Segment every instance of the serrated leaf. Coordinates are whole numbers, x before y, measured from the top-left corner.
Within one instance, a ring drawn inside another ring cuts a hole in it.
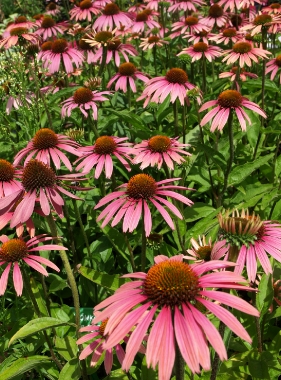
[[[77,358],[74,358],[67,362],[60,373],[59,378],[59,380],[79,380],[81,375],[80,367],[79,366],[79,362]]]
[[[36,319],[30,321],[13,335],[9,342],[9,347],[16,339],[21,339],[39,332],[47,329],[50,328],[66,325],[69,325],[74,326],[74,324],[63,321],[60,320],[55,318],[49,317],[45,317]]]
[[[255,161],[234,167],[229,176],[228,182],[228,186],[232,186],[236,184],[240,184],[243,180],[253,173],[256,169],[260,168],[262,165],[266,164],[269,160],[273,158],[274,154],[268,154],[268,155],[257,158]]]
[[[93,269],[82,266],[78,268],[78,272],[85,277],[93,282],[98,284],[110,290],[114,291],[118,289],[121,285],[131,280],[126,279],[122,279],[119,275],[111,275],[104,273],[99,272]]]
[[[21,358],[17,360],[9,367],[5,370],[1,372],[0,373],[0,378],[4,380],[10,380],[15,378],[34,368],[50,361],[51,360],[50,358],[46,356],[45,356],[38,355],[29,357],[23,358]]]

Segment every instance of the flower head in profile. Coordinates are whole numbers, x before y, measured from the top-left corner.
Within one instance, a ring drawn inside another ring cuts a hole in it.
[[[151,49],[155,47],[161,47],[165,44],[169,44],[169,42],[164,40],[159,37],[155,35],[149,35],[149,36],[145,38],[141,38],[141,42],[142,41],[139,46],[143,51]]]
[[[250,215],[247,209],[240,212],[236,211],[231,213],[227,211],[225,215],[219,214],[220,234],[220,238],[229,249],[226,259],[236,262],[234,273],[242,274],[245,264],[249,281],[254,282],[256,278],[257,270],[257,262],[259,261],[263,269],[266,274],[272,273],[272,268],[268,256],[270,255],[279,262],[281,262],[281,224],[270,221],[262,221],[259,216],[254,214]]]
[[[222,7],[218,4],[214,4],[212,5],[211,5],[208,12],[208,16],[201,19],[201,23],[204,24],[212,29],[215,25],[218,29],[224,27],[227,21],[227,16]]]
[[[227,28],[221,31],[221,32],[210,37],[210,41],[214,41],[219,44],[224,43],[224,45],[226,45],[230,43],[230,42],[235,43],[243,38],[244,34],[242,34],[242,32],[237,31],[236,28],[232,27],[233,28]]]
[[[79,332],[90,332],[79,339],[78,338],[77,344],[82,344],[87,341],[94,339],[94,341],[84,348],[79,357],[80,360],[84,360],[87,356],[92,355],[90,363],[91,366],[95,366],[98,362],[103,352],[105,352],[104,361],[104,365],[106,373],[109,374],[111,371],[113,363],[113,349],[115,350],[119,363],[122,365],[125,356],[125,352],[120,343],[118,343],[113,347],[107,350],[103,350],[103,343],[106,342],[106,336],[104,333],[108,318],[101,322],[100,326],[95,325],[95,319],[93,319],[91,326],[82,327]]]
[[[125,141],[129,139],[127,137],[123,138],[119,138],[114,136],[102,136],[98,138],[93,146],[88,146],[82,147],[78,149],[81,156],[76,162],[80,162],[76,169],[77,170],[83,169],[81,173],[85,174],[89,173],[91,169],[95,167],[95,178],[97,179],[101,175],[103,168],[105,171],[106,178],[111,178],[113,171],[113,162],[112,157],[116,157],[124,166],[129,172],[131,169],[129,164],[127,163],[131,161],[129,154],[131,153],[131,143]]]
[[[202,31],[202,30],[207,27],[199,22],[201,21],[197,17],[193,16],[189,16],[185,18],[184,17],[179,20],[181,21],[178,21],[172,24],[172,32],[173,32],[170,36],[171,40],[172,39],[187,32],[192,33],[198,33]]]
[[[93,29],[94,29],[98,31],[104,30],[102,31],[108,31],[106,30],[112,31],[115,27],[120,28],[121,26],[130,27],[132,24],[132,20],[127,13],[120,10],[118,6],[114,3],[110,3],[106,4],[102,11],[103,14],[96,19],[93,25]]]
[[[58,39],[53,42],[51,46],[47,45],[45,51],[40,54],[40,59],[42,59],[44,68],[48,69],[49,73],[52,74],[59,71],[61,67],[62,63],[67,73],[72,73],[74,70],[74,66],[79,67],[81,66],[84,60],[84,56],[82,52],[75,48],[70,46],[67,41],[68,40],[62,39]]]
[[[227,358],[227,352],[219,332],[206,316],[199,309],[203,307],[224,323],[238,336],[246,341],[251,342],[250,336],[238,320],[226,309],[218,303],[227,305],[251,315],[258,316],[258,311],[244,300],[226,292],[206,289],[211,288],[253,290],[240,283],[245,283],[245,279],[239,275],[230,271],[219,271],[212,273],[216,269],[231,267],[234,263],[215,261],[191,266],[183,262],[183,254],[169,258],[163,255],[154,257],[155,264],[149,269],[148,273],[141,272],[128,274],[122,277],[136,279],[121,286],[116,293],[103,301],[94,308],[94,313],[99,312],[96,322],[109,318],[104,333],[109,335],[103,346],[104,349],[110,349],[122,340],[128,333],[132,331],[126,346],[126,353],[122,366],[124,370],[128,371],[140,346],[148,332],[146,356],[147,366],[155,369],[158,364],[159,380],[170,380],[176,353],[177,345],[184,360],[193,373],[200,373],[200,367],[207,371],[211,366],[208,341],[223,361]]]
[[[57,134],[52,130],[48,128],[43,128],[38,130],[32,140],[27,144],[26,148],[22,149],[15,157],[14,161],[14,165],[18,165],[23,159],[25,156],[24,166],[35,156],[37,160],[38,160],[50,166],[52,161],[56,169],[60,169],[61,161],[71,172],[72,166],[69,160],[65,154],[62,150],[66,151],[77,156],[79,155],[76,150],[80,145],[65,135]]]
[[[193,44],[197,44],[199,42],[203,42],[208,45],[209,41],[209,38],[215,34],[211,33],[209,28],[205,26],[203,30],[200,32],[195,32],[187,33],[183,36],[181,37],[188,39],[188,42],[193,42]]]
[[[154,28],[159,28],[160,26],[160,24],[154,20],[153,21],[153,17],[145,10],[143,12],[137,13],[133,21],[133,23],[131,27],[131,31],[134,33],[143,33],[147,27],[150,30]]]
[[[197,42],[192,46],[183,49],[183,51],[176,55],[178,55],[179,56],[183,54],[187,54],[191,56],[192,58],[192,62],[202,59],[202,57],[204,57],[210,62],[216,58],[216,57],[220,57],[222,54],[222,50],[218,47],[207,44],[203,42]]]
[[[54,19],[48,15],[45,15],[40,22],[40,26],[39,27],[36,31],[35,33],[43,38],[44,41],[51,37],[56,36],[59,34],[63,34],[64,33],[64,29],[65,28],[60,25],[58,25]]]
[[[2,198],[13,193],[13,192],[18,191],[21,187],[21,183],[14,178],[16,178],[19,171],[11,163],[4,159],[0,159],[0,198]]]
[[[239,69],[237,66],[233,66],[230,71],[221,73],[219,74],[219,78],[230,78],[231,81],[233,81],[236,79],[237,71]],[[242,67],[239,71],[239,77],[241,81],[246,81],[247,77],[255,79],[259,78],[258,77],[256,74],[249,72],[245,71]]]
[[[49,165],[35,159],[33,159],[28,162],[24,168],[19,171],[18,175],[21,180],[21,187],[17,191],[16,189],[10,194],[0,199],[0,216],[10,211],[14,211],[14,213],[10,223],[11,228],[25,222],[31,217],[37,202],[39,202],[41,209],[42,215],[49,215],[51,211],[51,206],[58,215],[62,218],[64,201],[60,194],[61,192],[71,198],[80,199],[75,195],[65,189],[65,186],[62,181],[68,181],[83,180],[83,174],[79,173],[58,176]]]
[[[90,0],[83,0],[78,3],[78,5],[74,5],[74,8],[69,11],[71,21],[73,18],[77,21],[88,20],[89,22],[92,20],[92,16],[101,13],[101,6],[96,4],[97,3]]]
[[[265,12],[269,14],[281,14],[281,4],[277,2],[275,3],[273,3],[266,7],[263,7],[263,12]]]
[[[252,21],[241,28],[241,30],[245,30],[250,31],[252,36],[253,36],[259,33],[264,29],[266,29],[268,33],[276,34],[276,33],[280,32],[281,26],[281,16],[279,15],[271,15],[266,13],[262,13],[260,12]]]
[[[231,111],[235,111],[241,127],[243,131],[246,131],[246,119],[250,126],[251,125],[251,121],[249,117],[246,113],[243,108],[244,107],[253,111],[265,118],[267,117],[264,111],[255,103],[250,101],[246,98],[241,95],[241,93],[235,90],[227,90],[222,92],[219,96],[217,100],[208,101],[200,108],[199,112],[202,112],[207,109],[211,107],[216,106],[205,115],[200,124],[203,126],[213,119],[211,126],[211,131],[222,130],[228,120]]]
[[[231,64],[236,63],[239,59],[239,66],[243,68],[245,64],[250,67],[251,67],[253,61],[258,64],[258,58],[264,59],[268,59],[267,55],[271,54],[270,52],[261,48],[255,48],[250,42],[246,41],[238,41],[233,45],[232,49],[224,52],[227,55],[223,58],[222,62],[226,62],[227,64]]]
[[[98,217],[97,221],[104,219],[102,223],[102,227],[106,226],[113,217],[112,227],[116,225],[123,219],[123,232],[133,232],[137,226],[143,213],[146,237],[150,235],[152,227],[152,219],[149,204],[154,205],[171,229],[175,228],[171,217],[162,204],[168,208],[174,215],[182,220],[182,216],[178,209],[170,202],[166,200],[166,197],[171,197],[189,206],[193,204],[191,200],[184,196],[172,190],[189,190],[188,188],[169,184],[181,178],[174,178],[156,182],[150,175],[144,174],[138,174],[130,178],[129,182],[120,186],[121,190],[109,194],[102,198],[95,207],[95,210],[109,203]]]
[[[120,57],[124,58],[126,62],[129,62],[129,58],[128,55],[133,56],[137,56],[139,52],[135,49],[133,45],[129,44],[123,44],[120,39],[119,39],[115,37],[111,42],[110,40],[107,44],[106,59],[106,64],[108,64],[113,60],[116,66],[120,66]],[[100,63],[102,62],[103,54],[103,47],[101,47],[95,51],[94,58],[94,62],[98,62]]]
[[[38,243],[54,239],[44,234],[42,235],[36,236],[27,241],[21,238],[16,238],[10,239],[4,235],[0,236],[0,241],[2,244],[0,247],[0,266],[7,265],[2,274],[0,281],[0,295],[4,294],[7,288],[9,274],[13,270],[13,279],[14,287],[18,296],[22,296],[23,284],[23,280],[20,266],[24,263],[45,276],[49,276],[46,270],[41,264],[45,265],[59,272],[60,270],[56,265],[46,258],[33,254],[39,251],[54,250],[66,250],[68,249],[60,245],[55,245],[51,244],[38,246]]]
[[[184,256],[184,258],[190,260],[194,260],[197,262],[207,262],[211,260],[215,260],[224,256],[228,251],[228,247],[225,246],[224,242],[219,241],[213,244],[211,238],[209,238],[209,241],[206,241],[206,237],[207,236],[203,235],[198,237],[198,241],[193,238],[192,237],[190,241],[192,246],[191,249],[188,249],[187,252],[190,256]]]
[[[112,94],[108,91],[101,92],[95,91],[90,90],[89,88],[81,87],[74,92],[73,96],[69,98],[62,102],[63,106],[61,111],[62,117],[70,116],[73,109],[79,108],[82,113],[85,117],[88,117],[88,110],[92,109],[93,115],[94,120],[97,120],[98,116],[98,110],[96,102],[100,102],[108,100],[104,95]]]
[[[140,168],[143,169],[149,166],[156,166],[160,169],[164,162],[172,171],[174,168],[174,161],[179,165],[186,160],[181,156],[183,155],[190,156],[191,154],[182,149],[189,147],[191,145],[180,143],[177,138],[170,138],[166,136],[162,135],[157,135],[152,137],[148,140],[145,140],[140,143],[135,145],[131,153],[135,156],[133,160],[134,164],[141,164]]]
[[[115,91],[121,90],[126,93],[127,91],[127,86],[129,85],[131,89],[134,93],[137,91],[135,80],[138,79],[145,83],[147,83],[149,79],[142,72],[138,71],[134,64],[129,62],[128,62],[121,64],[118,69],[118,73],[113,76],[109,81],[107,87],[108,88],[110,88],[113,83],[116,82],[115,87]]]
[[[54,2],[50,2],[46,7],[46,11],[45,13],[46,15],[57,16],[61,11],[61,7],[59,6]]]
[[[170,100],[173,104],[178,98],[182,106],[187,99],[187,91],[196,87],[188,81],[188,77],[185,71],[179,68],[172,68],[167,72],[165,76],[157,77],[150,80],[146,84],[146,86],[141,96],[136,100],[139,101],[145,99],[144,106],[145,108],[149,102],[163,103],[166,98],[170,95]],[[198,97],[198,101],[200,104],[200,97]]]
[[[200,0],[193,0],[195,1],[189,0],[185,0],[183,1],[177,1],[175,2],[169,1],[173,4],[168,8],[168,12],[173,13],[180,11],[183,11],[187,13],[189,11],[193,12],[197,12],[197,10],[195,6],[201,6],[205,4],[204,1]]]
[[[274,80],[275,77],[278,71],[281,67],[281,54],[275,58],[266,63],[266,69],[265,74],[271,73],[270,78],[270,80]],[[281,73],[280,71],[279,77],[279,81],[281,84]]]
[[[25,28],[30,29],[35,27],[36,25],[36,23],[28,20],[26,16],[21,16],[23,15],[19,16],[14,20],[14,22],[9,23],[6,28],[5,32],[9,32],[11,29],[16,28]]]

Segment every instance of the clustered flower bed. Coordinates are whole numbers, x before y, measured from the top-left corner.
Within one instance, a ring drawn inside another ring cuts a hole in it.
[[[281,197],[280,103],[281,65],[281,5],[260,0],[224,0],[208,3],[201,0],[160,2],[156,0],[125,4],[121,1],[95,0],[48,1],[45,8],[36,0],[33,5],[17,3],[16,8],[4,6],[5,16],[0,28],[0,300],[0,379],[128,379],[132,380],[237,379],[277,379],[281,372],[280,353]],[[82,317],[89,310],[88,319]]]

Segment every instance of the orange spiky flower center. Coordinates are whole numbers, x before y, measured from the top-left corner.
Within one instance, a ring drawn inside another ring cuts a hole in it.
[[[9,162],[3,159],[0,159],[0,182],[7,182],[13,180],[14,175],[15,173],[15,169],[13,165]]]
[[[127,62],[125,63],[124,63],[119,66],[119,70],[118,70],[121,75],[126,76],[130,76],[134,75],[137,70],[134,64],[130,63],[131,62]]]
[[[102,43],[107,43],[109,39],[110,40],[113,36],[113,34],[111,32],[107,31],[102,31],[97,33],[96,33],[94,38],[95,40],[96,41]]]
[[[200,246],[196,251],[196,252],[200,258],[201,259],[205,261],[210,261],[211,257],[212,247],[210,246]]]
[[[74,92],[73,99],[76,104],[85,104],[93,100],[93,94],[91,90],[87,88],[83,87],[81,87]]]
[[[143,287],[144,293],[152,303],[161,306],[170,306],[168,307],[180,306],[183,304],[194,300],[199,290],[198,281],[198,277],[196,274],[188,264],[179,261],[167,260],[151,267],[144,282]]]
[[[41,26],[41,27],[45,29],[53,27],[56,23],[55,20],[48,16],[45,16],[42,21]]]
[[[65,52],[68,46],[68,44],[66,40],[64,39],[56,39],[52,44],[52,49],[51,47],[52,52],[56,54],[63,53]]]
[[[272,9],[276,9],[280,8],[280,4],[278,3],[274,3],[270,5],[271,10]]]
[[[151,36],[149,37],[148,38],[148,43],[156,43],[160,41],[160,38],[156,36]]]
[[[15,24],[19,24],[22,23],[27,22],[27,18],[24,16],[20,16],[16,18],[14,22]]]
[[[92,1],[90,0],[84,0],[80,2],[79,5],[80,9],[87,9],[91,8],[92,4]]]
[[[47,51],[52,49],[53,42],[49,41],[45,42],[44,42],[41,47],[42,52],[43,51]]]
[[[143,22],[148,21],[149,14],[148,16],[147,12],[141,12],[137,14],[136,17],[136,22]]]
[[[166,80],[171,83],[185,84],[188,80],[188,77],[184,70],[183,70],[179,68],[171,68],[166,74]]]
[[[237,32],[235,28],[227,28],[229,29],[225,29],[223,32],[223,36],[226,37],[232,37],[236,36]]]
[[[169,137],[161,135],[156,135],[158,136],[153,136],[153,137],[149,139],[148,144],[149,149],[153,152],[164,153],[162,152],[167,152],[171,145],[171,140]]]
[[[120,11],[118,6],[117,5],[113,3],[110,3],[108,4],[104,7],[103,12],[104,15],[111,16],[119,14]]]
[[[56,182],[56,176],[54,171],[47,165],[35,159],[29,161],[23,170],[22,180],[22,184],[26,191],[40,190],[40,188],[53,187]]]
[[[113,154],[115,150],[117,145],[113,137],[109,136],[102,136],[98,138],[97,139],[95,143],[95,153],[102,155],[111,154]]]
[[[19,239],[15,238],[17,239],[12,239],[4,243],[0,249],[0,261],[4,260],[8,262],[16,262],[20,260],[28,255],[28,249],[26,244],[23,240]]]
[[[236,53],[244,54],[250,52],[252,50],[252,46],[251,43],[242,41],[240,42],[235,43],[233,47],[233,51]]]
[[[275,60],[276,65],[279,67],[281,67],[281,55],[278,55]]]
[[[199,42],[193,45],[193,50],[196,52],[206,52],[208,49],[208,44],[207,44],[203,42]]]
[[[222,16],[224,12],[222,7],[217,4],[212,5],[209,9],[209,12],[208,13],[209,17],[216,18],[218,18]]]
[[[17,27],[10,30],[10,35],[13,36],[22,36],[20,35],[24,34],[28,33],[28,29],[26,28],[21,27]]]
[[[198,22],[198,18],[193,16],[189,16],[185,18],[185,25],[192,26],[197,24]]]
[[[55,132],[48,128],[44,128],[37,131],[33,139],[33,146],[37,149],[41,150],[45,149],[54,148],[58,143],[58,138]]]
[[[106,319],[102,321],[99,327],[99,334],[103,337],[104,337],[104,333],[107,323],[109,319],[110,318],[106,318]]]
[[[263,15],[256,16],[254,20],[253,19],[253,24],[258,25],[264,25],[272,21],[272,17],[270,15],[266,14],[261,14]]]
[[[241,106],[242,100],[243,99],[241,94],[238,91],[234,90],[226,90],[221,93],[218,98],[218,103],[221,107],[226,108],[235,108]]]
[[[155,194],[157,185],[155,180],[149,175],[145,174],[138,174],[130,178],[130,179],[127,186],[127,193],[130,198],[137,199],[148,199],[154,195]]]

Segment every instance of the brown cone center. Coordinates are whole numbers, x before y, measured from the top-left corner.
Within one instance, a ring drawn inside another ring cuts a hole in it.
[[[119,8],[116,4],[112,3],[110,3],[106,5],[103,10],[103,14],[109,16],[111,16],[119,14]]]
[[[112,154],[115,150],[117,145],[113,137],[109,136],[102,136],[98,138],[95,143],[95,153],[102,155],[108,154]]]
[[[26,191],[30,191],[37,190],[41,188],[52,187],[55,185],[56,180],[56,176],[53,170],[47,165],[37,160],[30,160],[24,168],[22,178],[22,184]]]
[[[13,165],[7,161],[3,159],[0,159],[0,182],[7,182],[13,180],[15,169]]]
[[[235,108],[241,106],[242,100],[242,96],[238,91],[234,90],[226,90],[221,93],[218,98],[218,103],[221,107],[226,108]]]
[[[43,128],[36,132],[36,133],[33,139],[33,145],[35,148],[40,150],[45,149],[54,148],[58,143],[58,138],[55,132],[48,128]]]
[[[124,76],[130,76],[134,75],[137,70],[134,64],[130,63],[131,62],[127,62],[122,64],[119,66],[119,73]]]
[[[73,99],[76,104],[85,104],[93,100],[93,94],[91,90],[83,87],[78,89],[74,92]]]
[[[67,41],[64,39],[58,39],[54,41],[52,45],[52,52],[56,54],[63,53],[65,52],[68,46]]]
[[[137,174],[130,179],[127,186],[127,193],[129,197],[137,200],[142,199],[148,199],[154,195],[155,195],[156,187],[157,187],[156,182],[150,175],[144,174]]]
[[[16,262],[28,255],[28,249],[26,244],[23,240],[19,239],[12,239],[4,243],[0,249],[0,261],[4,260],[8,262]]]
[[[236,42],[233,47],[233,51],[236,53],[244,54],[250,52],[252,49],[252,47],[251,43],[247,42]]]
[[[156,152],[160,153],[167,152],[171,144],[171,140],[169,137],[160,135],[156,135],[158,136],[153,136],[153,137],[149,139],[148,144],[149,148],[152,152]]]
[[[188,77],[184,70],[183,70],[179,68],[171,68],[166,74],[166,80],[171,83],[185,84],[188,80]]]

